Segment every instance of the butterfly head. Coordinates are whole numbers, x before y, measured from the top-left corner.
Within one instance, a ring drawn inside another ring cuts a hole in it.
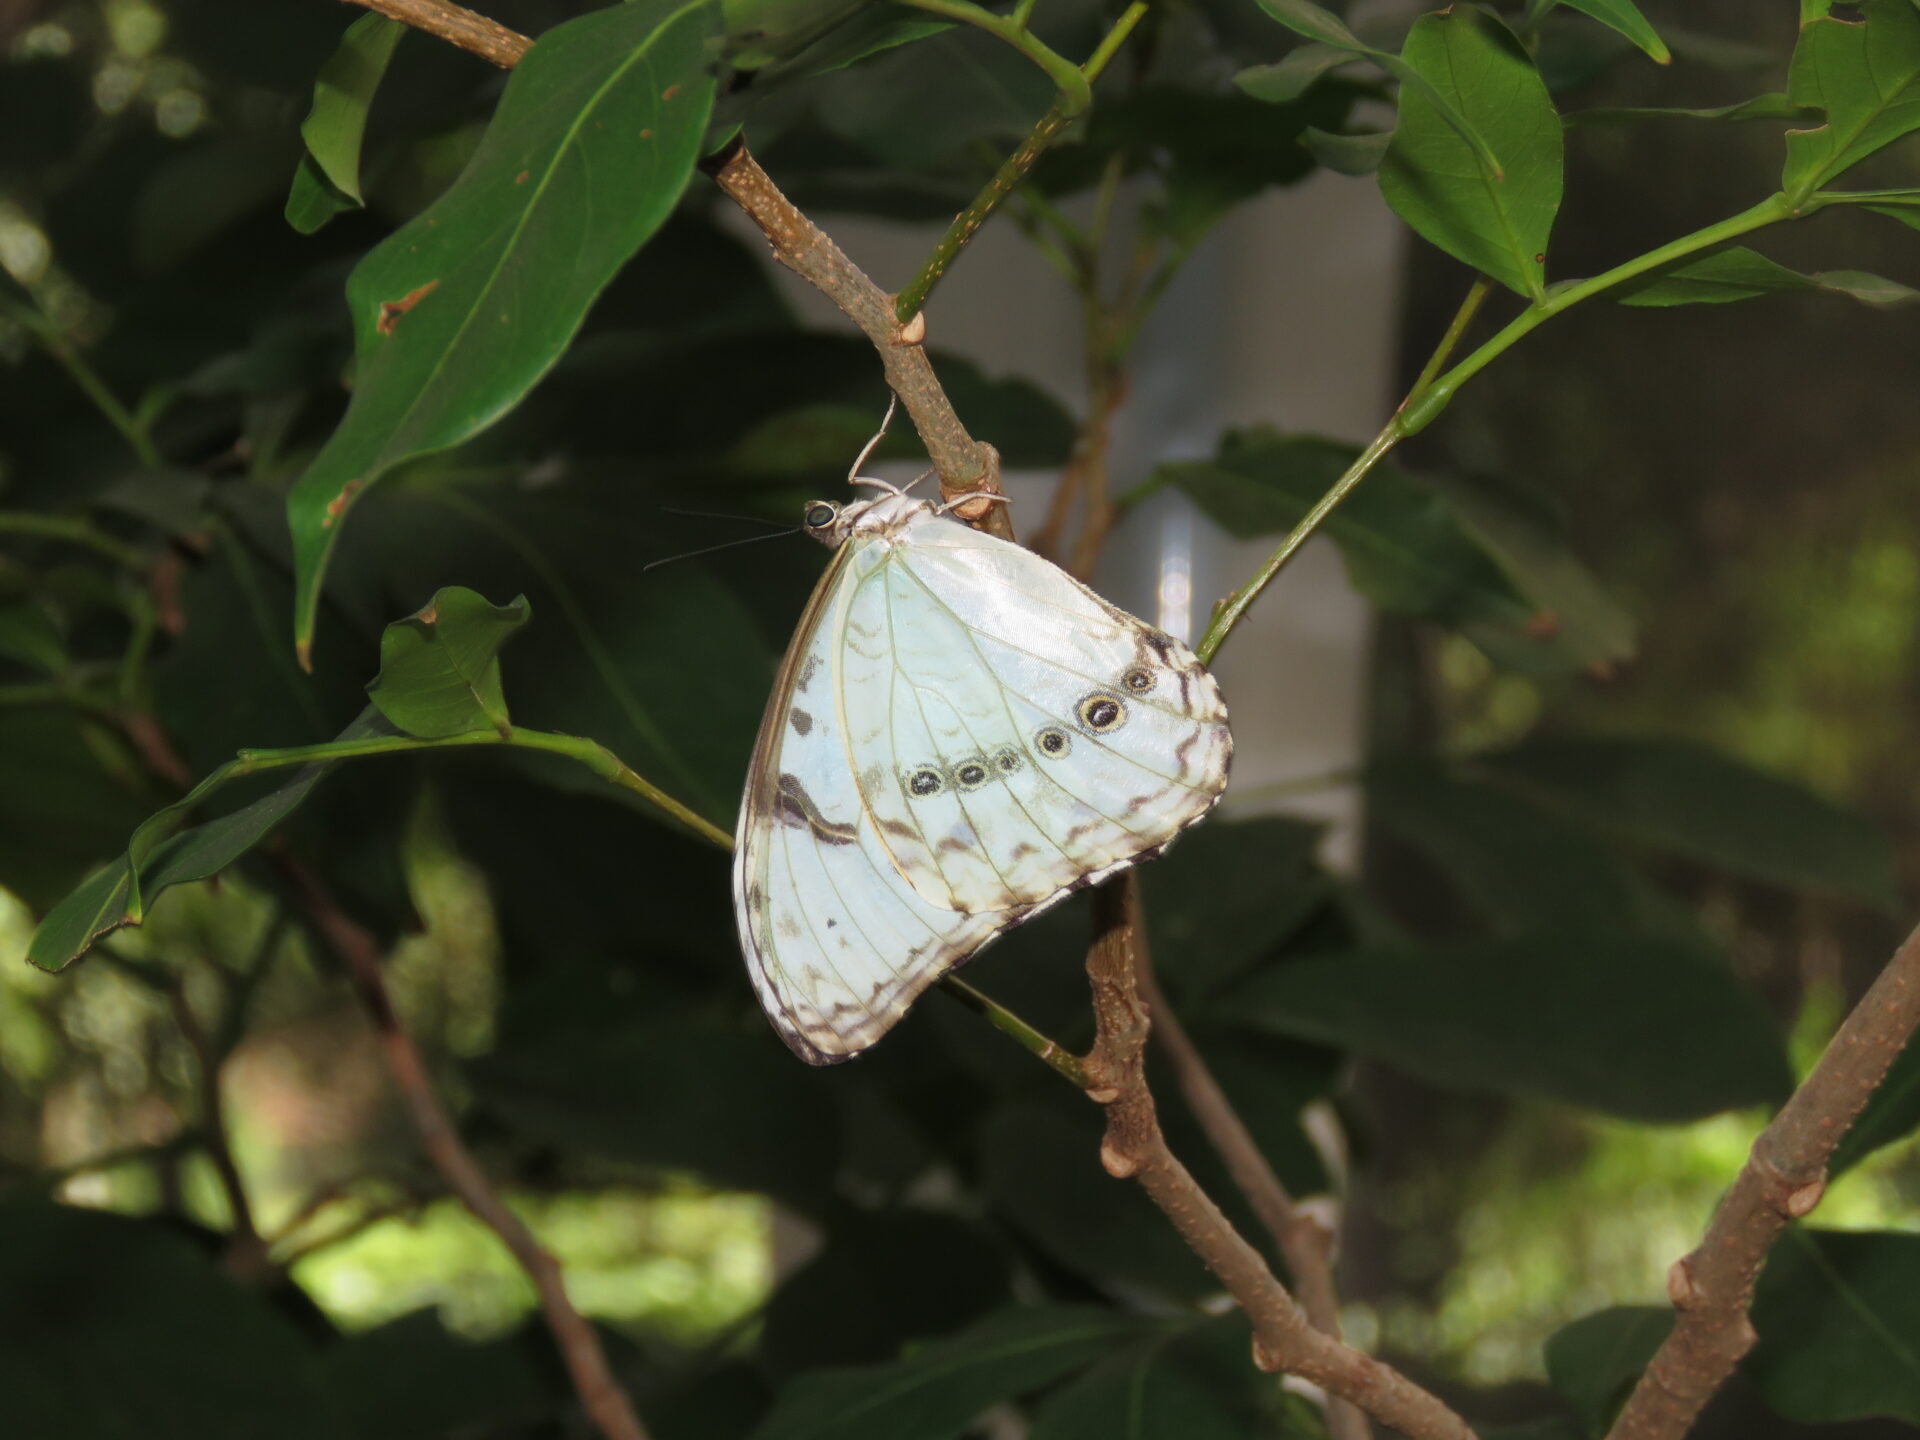
[[[806,533],[832,549],[854,535],[884,536],[897,531],[913,514],[931,508],[927,502],[910,498],[903,491],[887,486],[887,492],[874,498],[842,504],[823,499],[809,502],[803,512],[803,527]]]

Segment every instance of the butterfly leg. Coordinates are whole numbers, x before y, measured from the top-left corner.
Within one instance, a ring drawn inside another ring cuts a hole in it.
[[[946,514],[962,504],[974,500],[1011,504],[1012,497],[996,491],[976,490],[951,497],[935,508],[934,514]]]
[[[862,477],[858,473],[884,438],[896,411],[898,403],[897,395],[890,391],[889,404],[879,428],[859,453],[849,470],[847,479],[850,486],[863,484],[877,486],[895,493],[899,490],[888,482]]]

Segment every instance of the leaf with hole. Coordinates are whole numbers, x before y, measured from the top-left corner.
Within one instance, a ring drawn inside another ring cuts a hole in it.
[[[1864,158],[1920,127],[1920,13],[1910,0],[1860,0],[1860,19],[1846,20],[1822,13],[1804,21],[1791,63],[1787,93],[1794,103],[1823,110],[1826,123],[1787,133],[1782,188],[1792,200],[1804,199]]]

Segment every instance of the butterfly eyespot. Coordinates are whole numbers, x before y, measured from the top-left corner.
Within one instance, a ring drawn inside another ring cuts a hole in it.
[[[1127,690],[1137,694],[1143,694],[1151,691],[1156,683],[1156,678],[1151,671],[1143,667],[1136,667],[1126,672],[1122,679],[1122,683]]]
[[[1071,741],[1067,734],[1056,727],[1048,727],[1038,732],[1035,737],[1035,745],[1043,754],[1052,758],[1059,758],[1065,756],[1071,748]]]
[[[809,530],[822,530],[832,525],[839,515],[839,507],[831,502],[825,501],[816,501],[808,505],[803,516],[803,522]]]
[[[916,797],[927,797],[938,793],[944,788],[945,780],[939,771],[931,767],[922,767],[910,772],[906,781],[909,792]]]
[[[991,778],[991,773],[983,761],[977,758],[961,761],[953,767],[951,773],[953,783],[964,791],[976,790]]]
[[[1076,707],[1076,714],[1081,726],[1090,732],[1101,733],[1112,731],[1124,723],[1126,713],[1124,703],[1116,697],[1100,692],[1094,692],[1081,700]]]
[[[1020,752],[1010,747],[997,752],[993,760],[994,765],[1004,774],[1011,774],[1019,770],[1024,762]]]

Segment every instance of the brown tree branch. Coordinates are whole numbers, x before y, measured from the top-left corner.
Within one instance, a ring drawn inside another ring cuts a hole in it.
[[[449,42],[503,68],[513,68],[535,42],[489,18],[445,0],[346,0]]]
[[[372,1023],[409,1118],[431,1163],[462,1203],[502,1241],[533,1282],[546,1320],[586,1413],[608,1440],[648,1440],[628,1397],[609,1369],[598,1335],[568,1299],[560,1266],[502,1200],[467,1147],[433,1086],[423,1055],[395,1013],[385,982],[379,946],[371,934],[343,912],[315,875],[301,862],[283,855],[278,862],[305,920],[345,965],[355,992]]]
[[[1110,1175],[1135,1179],[1246,1313],[1254,1330],[1253,1357],[1260,1369],[1296,1374],[1349,1401],[1415,1440],[1474,1440],[1472,1429],[1444,1403],[1385,1364],[1317,1330],[1259,1256],[1168,1149],[1145,1077],[1144,1056],[1151,1020],[1137,984],[1139,943],[1133,877],[1126,874],[1095,892],[1097,933],[1087,960],[1098,1038],[1085,1061],[1092,1083],[1087,1095],[1107,1108],[1107,1127],[1099,1157]]]
[[[893,300],[846,256],[844,252],[785,197],[742,144],[736,143],[711,169],[717,184],[763,231],[777,260],[821,291],[866,335],[878,352],[891,388],[911,417],[939,477],[943,495],[948,499],[975,492],[999,493],[1000,459],[993,446],[972,439],[949,402],[923,347],[926,330],[924,312],[902,326],[895,320]],[[1003,505],[983,501],[959,507],[955,513],[1006,539],[1013,535]]]
[[[1136,941],[1136,984],[1151,1021],[1151,1034],[1171,1068],[1186,1103],[1286,1263],[1301,1304],[1314,1328],[1338,1341],[1341,1337],[1338,1299],[1333,1274],[1333,1233],[1315,1217],[1298,1208],[1207,1065],[1158,985],[1144,939]],[[1347,1400],[1333,1396],[1326,1411],[1332,1440],[1369,1440],[1372,1431],[1364,1412]]]
[[[1838,1031],[1818,1063],[1754,1143],[1748,1159],[1713,1218],[1700,1245],[1670,1268],[1667,1288],[1677,1313],[1673,1330],[1654,1357],[1610,1431],[1607,1440],[1679,1440],[1757,1339],[1748,1316],[1758,1275],[1769,1248],[1785,1225],[1810,1213],[1824,1195],[1827,1161],[1920,1023],[1920,929],[1908,937]]]

